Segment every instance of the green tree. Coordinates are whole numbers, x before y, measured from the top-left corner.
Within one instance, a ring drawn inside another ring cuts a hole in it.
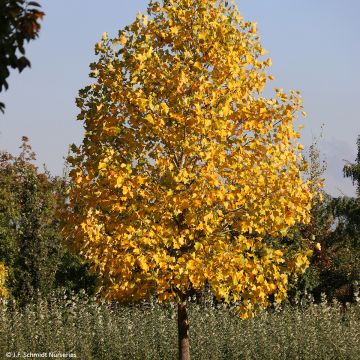
[[[60,261],[55,277],[55,286],[64,290],[77,293],[83,290],[89,295],[95,295],[96,290],[99,282],[98,275],[95,273],[91,272],[89,266],[79,255],[68,249],[67,245],[63,241],[63,249]]]
[[[358,152],[357,155],[355,162],[353,163],[348,162],[344,167],[343,170],[344,176],[352,179],[353,183],[356,187],[357,195],[358,198],[360,198],[360,136],[358,136],[357,143]],[[360,225],[360,221],[357,221],[357,224]]]
[[[344,167],[344,176],[352,178],[357,188],[357,197],[343,197],[334,198],[322,191],[320,193],[324,201],[319,201],[312,207],[312,220],[307,229],[307,237],[315,235],[316,241],[320,243],[321,248],[315,249],[310,266],[295,290],[302,292],[305,290],[312,293],[316,299],[320,299],[322,293],[326,294],[330,300],[334,298],[342,302],[347,302],[353,300],[353,284],[360,279],[360,266],[358,261],[360,254],[359,244],[360,230],[359,226],[360,222],[360,202],[359,198],[360,160],[360,137],[357,142],[358,146],[358,154],[354,163],[348,162]],[[312,174],[316,175],[314,178],[318,177],[316,174],[322,174],[325,169],[316,158],[319,159],[319,151],[312,149],[312,152],[315,157],[315,161],[309,161],[313,166]]]
[[[32,151],[27,138],[23,136],[22,152],[17,158],[5,153],[3,154],[0,171],[1,178],[3,216],[2,223],[3,235],[1,242],[6,245],[1,248],[10,250],[9,253],[2,253],[2,256],[11,269],[10,287],[13,295],[17,298],[23,300],[33,297],[38,291],[45,295],[50,292],[53,287],[61,249],[61,237],[59,233],[59,220],[54,217],[54,212],[60,201],[59,197],[62,180],[58,178],[51,178],[48,173],[39,173],[35,165],[30,162],[35,159],[35,155]]]
[[[95,277],[89,275],[86,266],[82,264],[77,257],[70,254],[65,246],[61,232],[63,221],[57,214],[65,204],[66,198],[66,184],[64,179],[59,177],[53,177],[47,172],[40,172],[33,163],[35,155],[32,151],[27,138],[23,137],[20,156],[16,156],[3,152],[0,157],[0,263],[4,263],[8,270],[7,282],[11,295],[18,299],[21,303],[28,301],[39,292],[45,296],[57,287],[78,291],[81,287],[90,290],[94,288]]]
[[[331,236],[328,240],[329,265],[328,271],[324,274],[326,278],[327,289],[330,294],[346,301],[352,300],[353,284],[360,281],[360,265],[359,261],[360,255],[360,135],[357,140],[358,153],[354,163],[348,162],[343,169],[344,176],[351,178],[356,188],[356,197],[340,197],[333,199],[332,204],[333,213],[336,219],[336,228]]]
[[[7,79],[10,74],[10,68],[17,69],[21,72],[25,68],[30,66],[30,62],[25,56],[25,43],[36,38],[39,35],[40,25],[39,21],[43,18],[44,14],[40,9],[40,5],[36,2],[23,0],[0,0],[0,93],[4,87],[6,90],[8,87]],[[5,105],[0,102],[0,111],[4,112]]]
[[[289,298],[292,302],[306,294],[312,293],[316,298],[320,298],[320,294],[323,288],[323,272],[328,268],[329,262],[329,257],[327,253],[327,242],[333,233],[334,217],[332,209],[332,204],[333,198],[324,191],[324,174],[326,170],[326,162],[321,160],[321,155],[318,146],[318,141],[316,138],[311,145],[307,154],[308,162],[308,168],[304,174],[309,181],[311,190],[314,195],[312,200],[311,219],[308,224],[296,224],[290,233],[293,238],[293,246],[299,246],[302,244],[313,251],[308,269],[302,276],[294,281],[293,286],[289,294]]]

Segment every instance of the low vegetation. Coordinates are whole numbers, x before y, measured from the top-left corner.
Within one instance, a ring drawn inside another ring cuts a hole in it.
[[[128,307],[99,302],[84,296],[74,296],[59,295],[47,302],[40,298],[23,308],[17,308],[12,301],[3,301],[0,306],[0,355],[9,351],[18,352],[60,352],[74,353],[80,359],[140,359],[177,359],[176,306],[145,305]],[[360,352],[360,301],[349,304],[346,309],[338,303],[329,304],[324,301],[318,304],[310,302],[265,311],[255,318],[243,321],[230,310],[222,305],[206,304],[192,304],[189,308],[189,315],[191,323],[191,351],[193,359],[224,359],[228,360],[253,359],[269,360],[282,359],[357,359]]]

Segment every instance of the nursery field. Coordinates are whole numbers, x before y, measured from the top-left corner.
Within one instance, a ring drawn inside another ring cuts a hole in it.
[[[53,357],[60,353],[64,356],[87,360],[130,359],[174,359],[178,357],[177,340],[176,306],[147,305],[128,307],[100,303],[84,298],[63,296],[49,301],[37,301],[20,310],[10,302],[1,304],[0,321],[0,349],[1,359],[6,356],[46,354],[51,353]],[[338,304],[323,304],[306,303],[295,307],[287,306],[281,309],[271,309],[250,320],[241,320],[227,307],[211,305],[191,305],[189,310],[190,322],[191,354],[193,359],[237,359],[259,359],[263,360],[286,359],[359,359],[360,349],[360,303],[349,304],[346,309]]]

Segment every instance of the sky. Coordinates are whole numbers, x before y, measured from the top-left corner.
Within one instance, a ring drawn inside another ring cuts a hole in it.
[[[304,125],[301,135],[301,141],[307,148],[316,138],[323,159],[327,164],[325,191],[334,196],[344,195],[353,196],[355,192],[351,180],[343,177],[342,170],[346,160],[354,161],[357,154],[356,140],[360,132],[359,98],[360,70],[360,24],[359,20],[360,0],[292,0],[236,0],[238,7],[245,20],[257,22],[262,45],[268,50],[273,63],[271,73],[276,79],[270,86],[301,91],[308,117],[298,122]],[[137,12],[145,12],[148,0],[121,1],[117,0],[90,0],[60,1],[40,1],[46,14],[39,38],[26,46],[26,53],[32,64],[31,69],[25,69],[20,75],[14,71],[9,75],[9,91],[0,93],[0,101],[6,104],[5,115],[0,114],[0,149],[16,154],[23,135],[28,136],[40,166],[45,164],[52,174],[61,175],[64,168],[64,161],[71,143],[81,144],[83,133],[82,123],[76,120],[77,111],[75,99],[79,90],[91,82],[89,76],[89,64],[95,60],[94,45],[105,31],[114,37],[118,31],[135,19]]]

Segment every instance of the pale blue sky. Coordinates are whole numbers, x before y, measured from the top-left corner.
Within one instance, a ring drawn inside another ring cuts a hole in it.
[[[236,0],[244,19],[257,22],[263,45],[268,50],[273,61],[272,73],[277,78],[273,86],[282,87],[286,90],[293,89],[301,91],[309,117],[303,121],[302,142],[309,145],[313,136],[319,136],[321,124],[325,124],[323,138],[319,144],[328,164],[326,189],[333,195],[354,193],[351,181],[342,177],[343,159],[354,160],[356,153],[356,138],[360,133],[359,96],[358,87],[360,83],[360,23],[358,19],[360,12],[360,0]],[[16,154],[22,134],[29,136],[34,150],[38,155],[38,164],[45,164],[53,174],[61,174],[68,147],[73,142],[80,143],[82,138],[82,124],[76,120],[75,98],[79,89],[89,83],[88,64],[95,59],[92,50],[104,31],[112,35],[134,19],[138,11],[145,11],[148,0],[133,0],[129,1],[109,0],[98,1],[92,0],[60,1],[41,1],[46,15],[39,39],[27,45],[27,54],[33,66],[19,75],[13,72],[9,80],[10,88],[6,93],[1,93],[0,98],[6,105],[6,115],[0,115],[0,147]]]

